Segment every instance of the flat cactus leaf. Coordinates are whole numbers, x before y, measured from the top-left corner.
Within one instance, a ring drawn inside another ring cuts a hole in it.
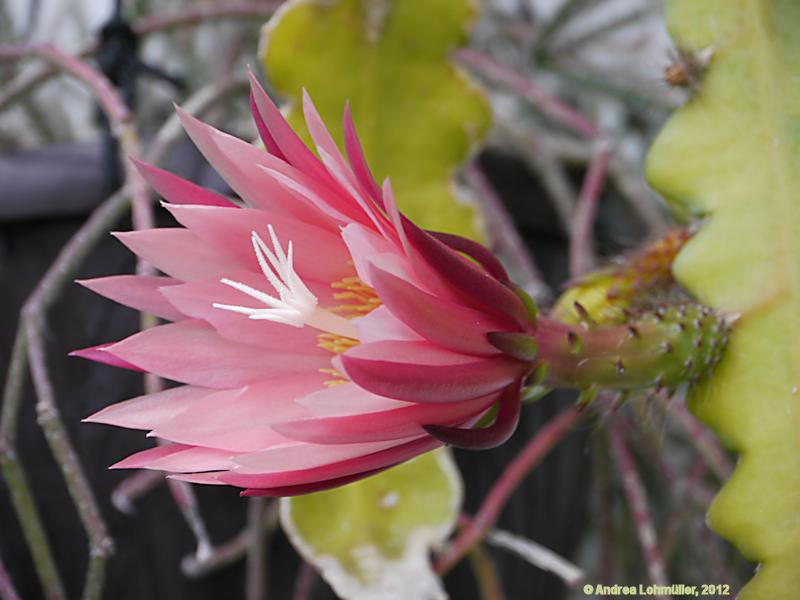
[[[450,63],[448,56],[454,48],[465,43],[476,14],[476,4],[470,0],[291,0],[264,27],[260,53],[270,84],[292,100],[289,122],[309,142],[300,108],[301,89],[305,87],[341,145],[341,114],[348,100],[369,162],[378,181],[390,175],[401,209],[421,227],[476,238],[480,237],[474,209],[456,198],[451,180],[455,170],[485,136],[491,120],[489,105],[481,91]]]
[[[463,499],[461,478],[448,450],[439,449],[365,480],[329,491],[281,499],[281,519],[283,527],[302,556],[318,569],[339,596],[353,600],[372,598],[419,598],[425,600],[445,598],[441,584],[429,563],[430,549],[444,541],[454,527]]]
[[[728,350],[709,382],[694,389],[689,407],[741,456],[737,468],[710,508],[709,525],[736,545],[746,557],[761,564],[756,575],[740,593],[741,600],[788,600],[800,597],[800,327],[800,35],[800,3],[795,0],[669,0],[668,21],[677,45],[695,53],[711,47],[712,59],[691,100],[673,116],[655,142],[648,160],[648,175],[652,184],[683,212],[708,215],[707,221],[681,252],[673,268],[677,279],[701,301],[719,310],[739,314]]]

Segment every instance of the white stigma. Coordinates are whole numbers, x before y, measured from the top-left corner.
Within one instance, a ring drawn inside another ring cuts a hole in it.
[[[220,282],[237,290],[260,302],[266,306],[257,308],[213,302],[213,307],[245,315],[254,320],[266,320],[302,328],[307,324],[322,330],[348,337],[357,338],[355,327],[346,319],[318,307],[318,301],[296,272],[293,265],[293,246],[290,240],[285,253],[272,226],[268,225],[272,247],[272,251],[255,231],[251,231],[251,241],[259,265],[264,276],[277,293],[277,297],[243,283],[223,277]]]

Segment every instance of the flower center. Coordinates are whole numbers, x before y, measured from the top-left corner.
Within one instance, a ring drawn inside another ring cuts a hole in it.
[[[272,226],[268,225],[272,246],[272,250],[254,230],[251,234],[251,242],[260,268],[267,281],[277,293],[277,297],[254,287],[223,277],[220,282],[233,288],[260,302],[263,306],[255,307],[218,303],[212,303],[215,308],[243,314],[254,320],[266,320],[298,327],[308,325],[324,332],[347,338],[357,339],[357,331],[348,318],[319,307],[317,298],[308,288],[296,272],[293,265],[293,248],[291,240],[285,252]]]

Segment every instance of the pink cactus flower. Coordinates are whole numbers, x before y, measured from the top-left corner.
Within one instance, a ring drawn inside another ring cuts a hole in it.
[[[348,110],[344,110],[345,159],[307,95],[302,106],[318,154],[310,152],[254,78],[250,103],[266,152],[180,113],[184,127],[198,148],[244,202],[242,206],[150,165],[137,164],[143,175],[166,202],[164,206],[182,226],[115,234],[124,245],[164,273],[165,277],[113,276],[81,282],[86,287],[116,301],[171,321],[114,343],[81,350],[74,354],[109,364],[153,373],[183,385],[109,406],[86,420],[142,430],[166,443],[124,459],[114,467],[160,469],[188,482],[242,486],[245,495],[292,495],[333,487],[376,473],[446,443],[476,448],[493,447],[509,438],[518,423],[520,385],[531,365],[500,351],[486,334],[524,332],[529,325],[529,312],[498,261],[483,246],[457,236],[424,232],[399,213],[388,179],[380,187],[370,174]]]

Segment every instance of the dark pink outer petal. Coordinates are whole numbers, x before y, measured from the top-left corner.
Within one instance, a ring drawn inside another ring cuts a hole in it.
[[[360,142],[348,103],[345,106],[343,120],[344,137],[345,149],[354,172],[364,188],[368,190],[373,199],[377,202],[382,202],[381,191],[370,170]]]
[[[427,293],[388,272],[373,265],[370,271],[370,279],[383,303],[391,312],[412,329],[425,338],[445,348],[458,352],[480,355],[495,355],[499,353],[487,340],[486,333],[493,331],[502,331],[506,324],[500,319],[494,318],[484,312],[477,311]]]
[[[370,393],[352,384],[348,384],[317,392],[319,403],[332,394],[345,393],[352,396],[352,407],[343,407],[339,410],[288,421],[273,423],[272,428],[287,437],[316,444],[342,444],[406,438],[421,435],[423,424],[437,424],[450,426],[460,425],[483,412],[497,400],[496,394],[463,402],[434,404],[410,403],[374,398],[381,401],[387,407],[376,409],[369,405]],[[359,412],[359,403],[363,408]]]
[[[325,183],[333,184],[333,179],[319,160],[292,129],[286,121],[275,104],[251,72],[250,77],[252,97],[255,104],[257,113],[275,144],[281,151],[287,162],[301,171],[313,176]]]
[[[385,467],[328,480],[316,481],[310,483],[288,486],[269,488],[248,488],[239,494],[244,497],[286,497],[302,495],[331,489],[343,486],[373,476],[395,465],[390,465]]]
[[[452,249],[465,254],[479,263],[489,274],[502,283],[506,284],[510,282],[508,274],[500,261],[494,255],[491,251],[484,246],[472,240],[452,233],[428,231],[429,234]]]
[[[132,308],[172,321],[181,320],[185,316],[171,304],[160,291],[160,288],[177,285],[182,282],[165,277],[125,275],[119,275],[78,281],[76,282],[98,294]]]
[[[404,217],[404,228],[411,244],[462,297],[493,313],[507,318],[520,329],[524,328],[528,318],[527,310],[518,296],[510,289],[485,272],[454,252],[444,244],[422,230]]]
[[[275,140],[272,136],[267,126],[258,109],[255,97],[255,93],[251,85],[250,96],[250,103],[251,113],[260,136],[268,152],[273,155],[282,160],[286,160],[286,158]]]
[[[520,412],[519,381],[504,390],[498,404],[498,411],[494,423],[484,428],[474,429],[450,427],[434,424],[425,425],[424,429],[431,435],[440,441],[460,448],[478,450],[495,448],[508,440],[516,429],[519,422]]]
[[[203,205],[236,208],[237,206],[224,197],[164,170],[131,157],[131,160],[145,179],[159,195],[170,202],[178,204]]]
[[[264,474],[251,474],[229,471],[217,473],[217,479],[230,485],[248,488],[271,488],[302,485],[320,481],[327,481],[385,468],[395,465],[443,445],[429,435],[379,452],[313,468]]]
[[[406,401],[435,403],[460,401],[488,395],[510,384],[525,367],[521,362],[504,357],[482,358],[453,353],[424,342],[377,342],[356,346],[341,356],[343,367],[351,381],[369,391],[379,395]]]

